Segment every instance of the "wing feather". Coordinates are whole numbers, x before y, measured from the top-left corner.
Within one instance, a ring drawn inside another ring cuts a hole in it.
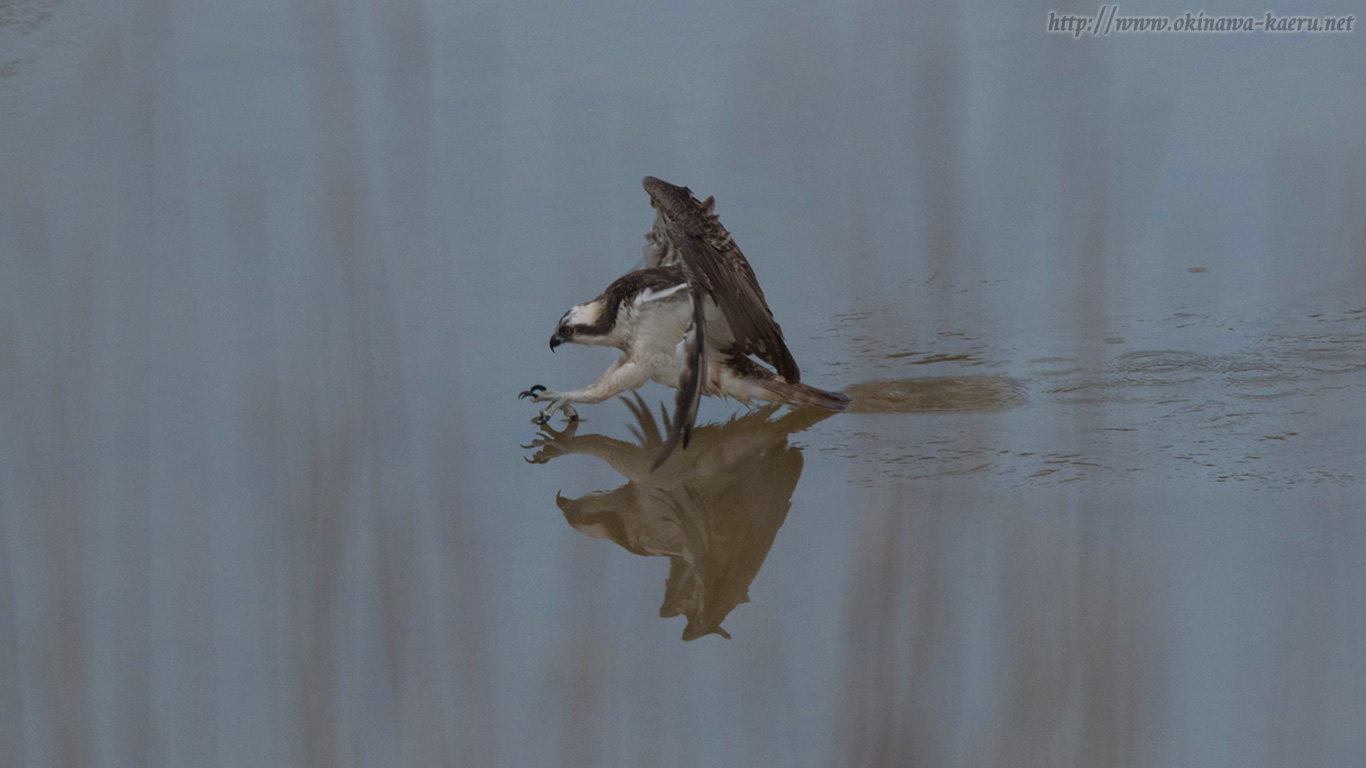
[[[800,380],[800,371],[784,341],[781,329],[775,320],[750,265],[712,211],[715,202],[710,197],[705,204],[697,201],[686,187],[678,187],[647,176],[643,183],[654,204],[663,214],[663,232],[674,247],[689,283],[702,291],[694,290],[695,301],[704,290],[722,311],[734,335],[736,348],[742,354],[753,354],[773,366],[780,376],[793,384]]]
[[[682,343],[687,363],[681,374],[676,396],[675,410],[668,437],[659,455],[650,469],[655,470],[669,457],[680,441],[685,449],[688,445],[706,377],[704,297],[697,291],[692,291],[693,321]]]
[[[773,366],[779,376],[795,385],[801,375],[748,262],[714,213],[714,198],[699,203],[688,188],[672,185],[650,176],[642,182],[659,214],[648,238],[647,261],[652,259],[660,266],[680,265],[691,290],[693,321],[683,341],[686,366],[681,374],[670,432],[652,470],[660,466],[680,442],[687,447],[707,377],[706,367],[705,306],[708,297],[721,310],[734,341],[731,353],[743,356],[752,354]]]

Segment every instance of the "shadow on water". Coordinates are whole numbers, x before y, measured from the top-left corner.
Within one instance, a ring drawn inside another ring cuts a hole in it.
[[[569,525],[589,536],[609,540],[639,556],[669,558],[670,567],[660,617],[686,616],[685,641],[713,633],[731,637],[720,625],[736,605],[748,601],[747,590],[763,563],[788,512],[803,466],[802,448],[789,443],[787,438],[834,414],[816,409],[800,409],[772,418],[778,406],[765,407],[721,423],[695,428],[690,445],[652,473],[650,468],[663,442],[660,424],[637,393],[634,401],[623,399],[636,418],[630,428],[636,443],[597,434],[576,434],[577,421],[562,431],[546,426],[528,448],[538,449],[528,461],[541,464],[572,453],[600,458],[629,480],[624,486],[575,498],[555,497]],[[664,425],[670,420],[661,408]]]

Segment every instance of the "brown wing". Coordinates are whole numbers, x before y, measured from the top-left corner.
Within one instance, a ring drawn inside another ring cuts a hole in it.
[[[760,288],[751,267],[711,209],[711,197],[705,205],[695,199],[688,188],[669,184],[653,177],[645,177],[643,184],[655,207],[664,213],[666,234],[677,251],[689,283],[694,286],[694,302],[701,302],[704,290],[721,309],[734,336],[736,349],[742,354],[753,354],[773,366],[778,374],[791,383],[799,382],[800,373]]]
[[[693,320],[683,338],[683,347],[687,362],[677,387],[674,416],[667,439],[651,469],[653,471],[663,464],[681,440],[683,448],[687,448],[707,376],[706,367],[704,300],[698,290],[693,290]]]

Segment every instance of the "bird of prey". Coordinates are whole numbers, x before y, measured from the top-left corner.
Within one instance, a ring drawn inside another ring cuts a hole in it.
[[[642,183],[657,214],[644,248],[646,267],[618,278],[598,297],[570,308],[559,321],[549,343],[552,351],[563,342],[616,347],[624,352],[591,386],[562,393],[537,384],[518,396],[547,404],[534,421],[543,424],[558,409],[572,420],[578,418],[573,403],[597,403],[652,380],[678,389],[670,433],[654,466],[662,464],[680,441],[687,448],[701,395],[724,395],[748,404],[754,400],[843,411],[850,398],[801,383],[799,371],[748,262],[714,212],[714,200],[697,201],[689,189],[646,176]]]

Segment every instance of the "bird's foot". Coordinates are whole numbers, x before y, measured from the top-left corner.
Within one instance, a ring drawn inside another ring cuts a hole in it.
[[[577,411],[569,403],[565,394],[547,388],[542,385],[535,385],[518,394],[519,399],[529,398],[533,403],[548,402],[548,406],[540,411],[531,421],[539,426],[547,423],[556,410],[562,410],[569,420],[574,421],[578,419]]]

